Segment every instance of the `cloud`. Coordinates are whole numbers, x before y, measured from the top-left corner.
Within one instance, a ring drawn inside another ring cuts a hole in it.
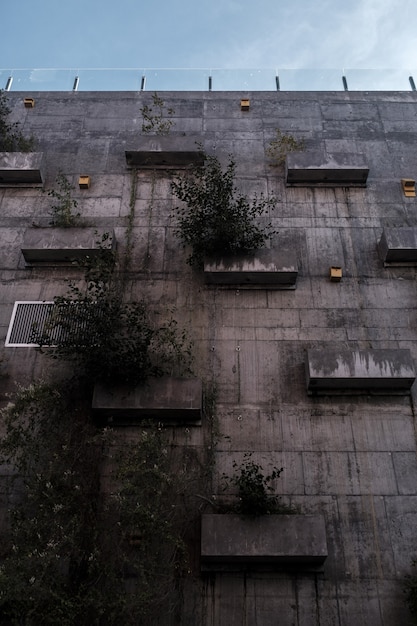
[[[333,0],[323,0],[311,3],[306,0],[293,0],[291,7],[277,7],[265,1],[259,6],[257,16],[248,16],[248,24],[239,23],[223,25],[213,46],[205,46],[204,52],[195,54],[197,65],[234,68],[250,67],[309,68],[408,68],[417,67],[417,17],[411,0],[404,0],[400,8],[396,0],[351,0],[347,3]]]

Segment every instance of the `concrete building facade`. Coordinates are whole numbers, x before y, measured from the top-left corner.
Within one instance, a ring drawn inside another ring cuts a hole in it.
[[[170,132],[165,138],[143,133],[141,108],[152,102],[149,92],[10,93],[11,119],[35,137],[43,180],[38,184],[23,181],[0,180],[0,327],[4,343],[16,301],[50,301],[66,292],[68,279],[79,280],[78,268],[33,261],[21,251],[49,248],[50,198],[38,187],[51,188],[60,169],[73,184],[85,231],[114,232],[118,253],[123,251],[130,226],[134,243],[129,288],[133,298],[143,293],[160,308],[173,309],[194,342],[194,373],[205,385],[216,384],[216,434],[207,421],[170,426],[170,435],[178,445],[187,444],[199,451],[214,444],[213,496],[219,496],[222,474],[230,475],[248,451],[264,467],[284,467],[274,486],[284,502],[306,516],[323,518],[328,556],[319,568],[257,567],[219,567],[200,573],[198,532],[196,536],[194,574],[185,586],[180,623],[189,626],[314,626],[393,626],[411,623],[401,586],[417,553],[417,447],[414,410],[417,351],[416,286],[417,244],[417,200],[411,189],[417,176],[417,95],[413,92],[160,92],[165,106],[173,109]],[[293,278],[285,283],[256,285],[256,280],[213,282],[186,263],[186,255],[175,232],[173,209],[178,203],[169,186],[174,176],[185,173],[182,165],[129,163],[143,148],[178,153],[182,142],[196,142],[225,163],[232,154],[237,166],[236,186],[250,197],[260,193],[277,199],[268,217],[276,231],[268,245],[291,265]],[[17,381],[24,384],[45,375],[50,364],[31,347],[4,347],[3,402]],[[287,156],[286,164],[275,165],[267,153],[278,129],[304,143],[304,150]],[[132,175],[136,177],[133,223],[128,225]],[[90,176],[88,188],[79,188],[79,176]],[[34,107],[24,107],[25,96],[34,98]],[[214,513],[207,502],[201,513]],[[249,107],[241,107],[241,99],[249,100]],[[26,165],[7,168],[25,171]]]

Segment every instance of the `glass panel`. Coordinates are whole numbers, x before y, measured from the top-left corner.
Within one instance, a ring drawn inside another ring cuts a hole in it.
[[[74,70],[52,69],[28,69],[24,70],[13,70],[11,74],[13,78],[13,82],[11,88],[12,91],[68,91],[72,89],[75,72]]]
[[[417,83],[417,70],[353,70],[331,69],[320,70],[310,69],[236,69],[144,69],[140,68],[128,69],[73,69],[24,69],[20,70],[0,69],[0,89],[6,89],[9,77],[13,78],[10,91],[69,91],[73,89],[75,78],[78,77],[78,91],[139,91],[142,87],[142,80],[144,76],[143,88],[148,91],[208,91],[210,87],[214,91],[275,91],[277,87],[277,76],[280,91],[340,91],[344,90],[343,77],[345,77],[349,90],[371,91],[375,90],[398,91],[408,91],[412,89],[409,78],[411,75]]]
[[[271,69],[262,70],[258,69],[237,70],[228,70],[214,69],[211,71],[212,81],[212,90],[217,91],[261,91],[276,90],[275,74],[275,70]]]
[[[78,88],[79,91],[136,91],[140,90],[142,71],[139,69],[87,69],[81,70],[75,73],[79,77]]]
[[[281,91],[338,91],[343,90],[342,74],[342,70],[335,69],[323,70],[300,69],[294,70],[289,70],[284,69],[277,70]]]
[[[12,74],[11,70],[4,69],[0,69],[0,89],[5,89],[7,85],[8,79],[11,75]]]
[[[391,70],[387,69],[377,70],[346,70],[345,73],[349,91],[371,91],[375,90],[398,91],[407,91],[411,89],[409,79],[410,73],[405,70]]]
[[[148,91],[172,90],[170,91],[201,91],[208,90],[209,78],[210,73],[208,69],[181,69],[177,70],[173,69],[146,69],[143,73],[145,77],[145,89]]]

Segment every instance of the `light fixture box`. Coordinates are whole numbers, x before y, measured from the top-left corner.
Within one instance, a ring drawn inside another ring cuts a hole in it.
[[[242,112],[243,111],[249,111],[250,105],[250,100],[248,99],[241,99],[240,104]]]
[[[34,98],[24,98],[24,104],[25,108],[34,108],[35,104],[35,102]]]
[[[338,266],[331,266],[330,269],[330,280],[333,282],[340,282],[342,278],[342,268]]]
[[[81,175],[79,178],[79,188],[82,189],[88,189],[90,186],[90,176],[86,175]]]
[[[416,197],[415,183],[415,179],[406,178],[402,178],[401,181],[402,188],[405,196],[408,197]]]

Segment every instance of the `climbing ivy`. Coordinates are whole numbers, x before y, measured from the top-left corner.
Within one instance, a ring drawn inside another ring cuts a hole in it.
[[[47,193],[53,199],[53,203],[51,207],[51,212],[52,216],[51,225],[56,227],[65,228],[73,227],[79,224],[80,213],[75,213],[74,211],[79,203],[71,196],[74,188],[62,170],[59,170],[55,182],[56,188],[48,190]]]

